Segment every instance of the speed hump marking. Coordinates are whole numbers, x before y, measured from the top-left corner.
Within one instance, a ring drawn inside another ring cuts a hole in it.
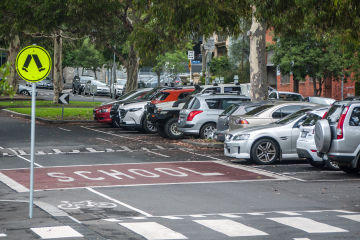
[[[52,63],[50,55],[45,49],[39,46],[33,45],[34,46],[29,46],[22,49],[17,56],[16,61],[16,69],[21,78],[28,82],[37,82],[42,80],[47,77],[50,72]]]

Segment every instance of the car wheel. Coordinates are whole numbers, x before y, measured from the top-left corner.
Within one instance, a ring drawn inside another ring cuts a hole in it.
[[[333,171],[337,170],[340,170],[339,165],[337,162],[331,160],[327,160],[329,161],[326,161],[326,168],[330,170],[335,170]]]
[[[30,96],[30,94],[27,90],[23,90],[19,93],[22,95],[26,96]]]
[[[339,166],[340,170],[344,171],[346,173],[351,174],[355,174],[359,172],[359,169],[357,168],[352,168],[345,165],[343,165],[339,164]]]
[[[263,165],[270,164],[274,163],[279,158],[280,152],[279,148],[277,144],[274,140],[266,138],[264,138],[255,142],[252,147],[251,152],[251,158],[255,163]]]
[[[201,127],[200,132],[200,138],[205,139],[213,139],[216,128],[216,125],[213,123],[207,123]]]
[[[172,118],[167,121],[164,127],[165,132],[167,136],[171,139],[179,139],[183,137],[183,132],[179,131],[178,126],[178,119],[176,118]]]
[[[142,126],[143,130],[147,133],[153,134],[158,132],[158,128],[157,128],[156,124],[152,123],[154,122],[148,121],[145,117],[142,123]]]
[[[112,126],[115,128],[120,128],[120,123],[119,118],[116,117],[112,119]]]
[[[317,168],[321,168],[325,166],[325,161],[314,161],[313,159],[309,158],[308,160],[307,158],[308,163],[312,166]]]

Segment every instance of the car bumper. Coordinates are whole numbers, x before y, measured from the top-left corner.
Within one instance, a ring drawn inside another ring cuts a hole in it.
[[[300,158],[305,158],[309,159],[309,158],[316,162],[322,162],[323,160],[322,158],[318,156],[316,150],[316,146],[306,141],[299,141],[298,139],[296,146],[297,154],[298,154]],[[315,150],[314,152],[310,150]]]
[[[243,159],[250,159],[250,152],[251,148],[248,146],[252,146],[251,145],[252,140],[250,143],[247,139],[247,141],[237,141],[225,142],[224,145],[224,155],[229,157],[233,157]]]
[[[216,131],[214,134],[214,136],[215,140],[223,142],[225,141],[225,132],[223,131]]]

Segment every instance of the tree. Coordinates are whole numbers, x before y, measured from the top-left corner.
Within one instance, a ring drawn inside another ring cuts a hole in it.
[[[284,36],[280,38],[275,38],[276,43],[271,47],[274,51],[272,61],[274,64],[279,66],[281,73],[293,75],[294,85],[294,92],[298,92],[299,88],[299,81],[304,80],[308,76],[313,79],[314,95],[321,96],[323,83],[326,78],[337,79],[341,79],[345,76],[349,76],[353,66],[356,64],[358,58],[353,53],[342,51],[339,41],[329,36],[324,36],[320,39],[316,38],[315,33],[311,31],[307,31],[300,35],[292,36]]]
[[[95,50],[95,45],[90,43],[90,39],[86,38],[83,42],[82,46],[74,51],[74,61],[76,65],[76,66],[80,66],[84,68],[92,69],[94,73],[95,78],[97,78],[96,75],[96,70],[100,67],[105,63],[104,57],[101,52],[96,49]]]
[[[227,56],[220,56],[222,57],[213,58],[211,62],[210,63],[210,70],[211,74],[219,77],[223,77],[229,72],[232,70],[231,67],[229,60]]]

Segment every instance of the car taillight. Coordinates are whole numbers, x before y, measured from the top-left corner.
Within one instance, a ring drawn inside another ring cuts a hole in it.
[[[346,115],[349,109],[349,107],[345,107],[340,117],[339,121],[337,125],[336,131],[337,135],[337,139],[342,139],[343,137],[343,126]]]
[[[195,111],[190,112],[187,117],[187,121],[192,121],[195,116],[203,112],[204,111],[199,110],[195,110]]]
[[[327,113],[326,111],[322,117],[322,119],[325,119],[325,117],[327,114]]]
[[[238,121],[237,119],[237,124],[249,124],[249,122],[245,119],[239,119]]]

